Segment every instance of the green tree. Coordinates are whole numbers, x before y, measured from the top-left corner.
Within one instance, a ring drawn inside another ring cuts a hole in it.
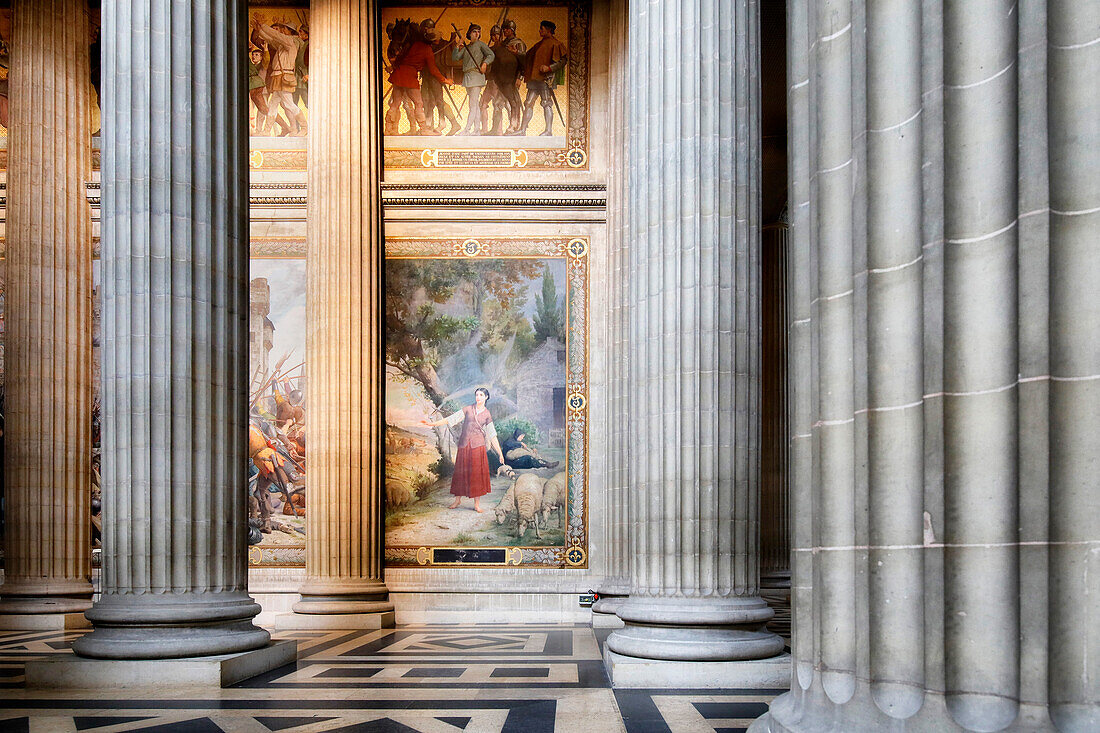
[[[564,298],[559,300],[555,279],[547,266],[543,272],[543,277],[541,293],[536,296],[536,310],[533,321],[536,342],[540,344],[552,337],[564,343],[565,337]]]
[[[521,310],[525,297],[526,283],[539,274],[538,260],[502,259],[435,259],[387,259],[385,273],[386,363],[406,377],[420,383],[435,406],[441,406],[455,385],[448,385],[438,371],[443,360],[471,344],[492,348],[506,341],[526,325]]]

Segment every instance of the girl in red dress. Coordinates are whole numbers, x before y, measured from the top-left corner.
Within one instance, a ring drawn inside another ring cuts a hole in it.
[[[490,493],[491,489],[487,452],[490,447],[503,459],[503,453],[499,445],[491,415],[485,405],[490,397],[487,389],[480,387],[475,390],[475,404],[464,408],[441,420],[432,422],[422,421],[424,425],[435,426],[445,425],[454,426],[462,422],[462,430],[459,442],[450,492],[456,497],[449,508],[459,508],[462,497],[474,498],[474,510],[480,514],[484,511],[480,506],[480,497]]]

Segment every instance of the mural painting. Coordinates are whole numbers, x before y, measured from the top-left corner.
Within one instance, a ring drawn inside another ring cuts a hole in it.
[[[498,2],[409,3],[383,8],[383,101],[386,167],[390,169],[453,168],[461,169],[496,168],[586,168],[588,152],[589,58],[590,3],[574,0],[570,3]]]
[[[249,359],[250,364],[248,466],[248,511],[250,563],[267,565],[304,565],[305,517],[308,510],[306,488],[307,464],[304,433],[308,412],[307,386],[304,374],[305,359],[305,260],[298,258],[252,258],[250,265]]]
[[[0,145],[6,146],[7,129],[9,124],[9,94],[10,48],[12,37],[12,12],[10,8],[2,8],[0,12],[0,139]],[[98,8],[89,9],[89,46],[90,60],[91,112],[92,116],[91,125],[93,135],[98,135],[100,130],[101,68],[101,46],[100,42],[101,28],[100,12]]]
[[[242,41],[247,43],[249,64],[248,91],[249,129],[251,137],[250,164],[253,169],[305,171],[306,157],[305,139],[308,131],[309,40],[309,7],[251,7],[249,11],[249,36]]]
[[[586,563],[587,239],[446,240],[387,240],[385,313],[386,319],[386,422],[385,445],[386,555],[388,565],[504,564],[553,567],[582,566]]]

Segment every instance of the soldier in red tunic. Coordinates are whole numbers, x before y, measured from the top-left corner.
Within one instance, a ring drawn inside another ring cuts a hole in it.
[[[393,61],[393,69],[388,78],[392,86],[392,95],[385,119],[385,135],[397,135],[402,104],[407,100],[412,104],[415,123],[420,127],[419,134],[438,135],[439,131],[428,124],[420,87],[419,72],[425,69],[442,84],[450,86],[455,83],[441,73],[437,65],[432,48],[425,40],[419,26],[405,19],[396,24],[387,54]]]

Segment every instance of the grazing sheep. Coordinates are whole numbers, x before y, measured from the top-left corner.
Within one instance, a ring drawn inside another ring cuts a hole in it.
[[[518,477],[514,486],[514,500],[517,523],[517,536],[522,538],[529,524],[534,524],[536,538],[541,538],[539,527],[539,514],[542,508],[543,488],[543,479],[533,474],[525,474]]]
[[[543,525],[547,525],[551,510],[558,509],[561,526],[564,528],[564,509],[566,505],[568,490],[568,479],[565,471],[562,471],[545,480],[541,508],[543,515]]]
[[[516,481],[514,480],[506,493],[501,499],[495,507],[494,512],[498,524],[503,524],[509,515],[514,511],[515,505],[515,491]]]

